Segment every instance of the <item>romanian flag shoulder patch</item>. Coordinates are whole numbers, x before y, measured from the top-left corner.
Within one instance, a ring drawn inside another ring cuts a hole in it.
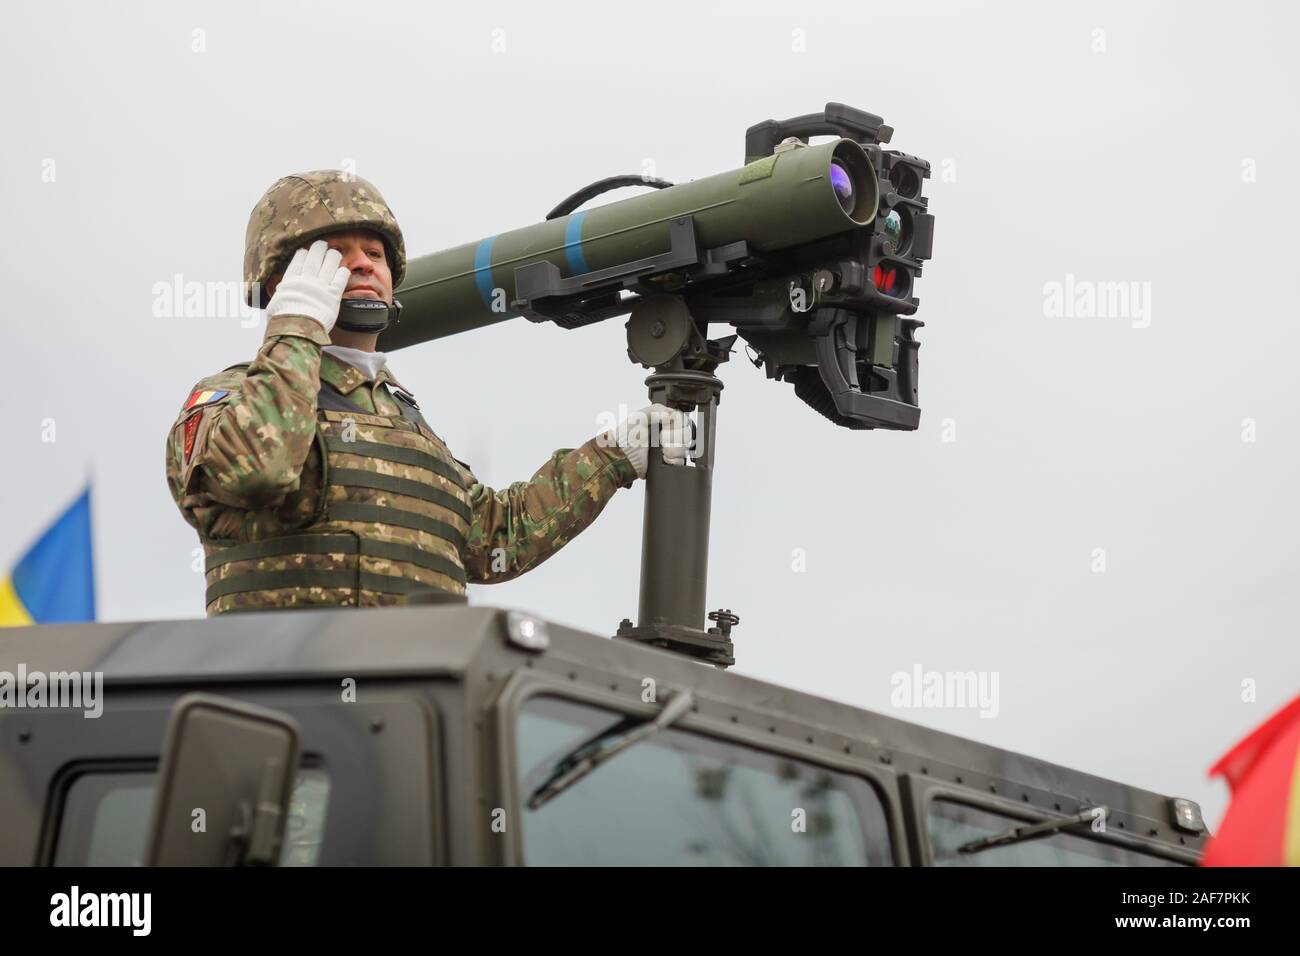
[[[230,394],[228,390],[201,389],[193,392],[184,405],[182,411],[188,411],[194,408],[214,403],[224,398]]]

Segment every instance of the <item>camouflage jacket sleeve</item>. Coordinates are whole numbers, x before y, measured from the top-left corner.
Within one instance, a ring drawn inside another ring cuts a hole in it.
[[[173,496],[187,521],[204,536],[227,537],[231,530],[210,527],[222,507],[249,511],[273,507],[298,486],[300,473],[314,439],[321,346],[329,343],[328,335],[318,322],[303,316],[280,316],[269,320],[261,350],[250,365],[203,379],[190,396],[195,406],[183,408],[169,435],[167,450],[167,480]]]
[[[576,449],[560,449],[527,481],[516,482],[500,492],[480,483],[469,473],[473,517],[462,558],[468,579],[474,583],[497,583],[509,580],[540,564],[591,524],[619,488],[630,487],[636,477],[635,468],[616,444],[605,445],[598,436]]]

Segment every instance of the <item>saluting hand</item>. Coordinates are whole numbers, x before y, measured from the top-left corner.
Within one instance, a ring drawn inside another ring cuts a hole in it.
[[[266,308],[268,317],[273,318],[282,315],[302,315],[314,319],[329,333],[337,319],[342,296],[350,277],[350,271],[340,265],[342,256],[338,250],[329,248],[326,240],[317,240],[309,246],[297,249]]]

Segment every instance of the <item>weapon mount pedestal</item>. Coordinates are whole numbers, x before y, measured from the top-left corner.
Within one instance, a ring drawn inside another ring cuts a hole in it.
[[[662,294],[638,303],[627,323],[630,358],[657,370],[645,379],[651,402],[699,414],[698,428],[686,465],[666,465],[654,439],[647,463],[638,624],[624,619],[614,637],[661,647],[724,668],[735,663],[730,630],[740,619],[727,608],[708,613],[707,618],[717,626],[704,630],[712,473],[715,458],[717,409],[723,384],[712,372],[727,356],[734,338],[705,342],[679,297]]]

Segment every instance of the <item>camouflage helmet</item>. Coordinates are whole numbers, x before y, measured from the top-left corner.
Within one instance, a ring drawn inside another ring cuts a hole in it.
[[[251,212],[247,228],[244,267],[247,302],[253,305],[253,291],[257,289],[265,304],[264,284],[284,268],[297,248],[329,233],[352,228],[369,228],[380,234],[387,250],[394,288],[400,285],[405,273],[406,257],[402,233],[390,209],[376,188],[368,181],[340,170],[320,170],[285,176],[272,185]]]

